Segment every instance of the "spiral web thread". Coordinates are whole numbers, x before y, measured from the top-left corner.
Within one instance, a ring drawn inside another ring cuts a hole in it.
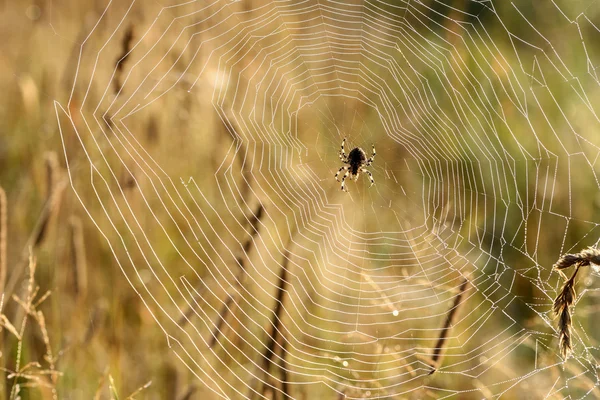
[[[598,333],[593,330],[595,286],[590,276],[579,294],[573,329],[574,353],[567,361],[560,357],[551,305],[563,280],[550,268],[559,255],[595,244],[599,233],[598,192],[599,121],[594,104],[599,92],[595,48],[599,33],[598,2],[529,2],[469,1],[238,1],[170,3],[110,2],[84,28],[69,100],[55,105],[72,187],[115,257],[116,263],[166,337],[171,349],[212,395],[225,398],[525,398],[598,397]],[[365,176],[347,182],[348,194],[332,176],[342,166],[338,154],[343,137],[347,148],[378,149],[373,165],[374,187]]]

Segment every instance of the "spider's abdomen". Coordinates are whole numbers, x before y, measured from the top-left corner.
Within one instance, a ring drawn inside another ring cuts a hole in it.
[[[356,175],[361,167],[366,163],[367,157],[365,152],[360,148],[353,148],[348,155],[348,163],[350,166],[350,172],[352,175]]]

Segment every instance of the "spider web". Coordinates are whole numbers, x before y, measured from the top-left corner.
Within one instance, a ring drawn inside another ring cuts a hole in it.
[[[233,398],[598,398],[598,330],[594,323],[598,284],[589,276],[579,283],[573,329],[574,352],[567,360],[560,357],[551,305],[563,280],[551,267],[560,255],[597,244],[599,229],[598,167],[600,122],[594,104],[599,95],[597,71],[598,1],[418,1],[244,1],[110,2],[83,28],[70,99],[55,106],[73,189],[115,256],[116,263],[166,337],[170,347],[212,397]],[[332,177],[341,165],[338,154],[343,137],[347,148],[377,149],[371,189],[367,176],[347,183],[347,194]]]

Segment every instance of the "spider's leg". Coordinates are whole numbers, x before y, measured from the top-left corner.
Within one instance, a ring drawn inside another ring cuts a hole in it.
[[[361,171],[367,174],[368,174],[369,177],[371,182],[371,186],[373,186],[374,182],[374,180],[371,172],[364,168],[361,168]]]
[[[340,168],[335,175],[336,182],[337,181],[339,181],[338,177],[342,170],[348,170],[348,166],[344,166]]]
[[[376,151],[374,145],[372,145],[372,156],[367,160],[366,165],[369,166],[371,165],[374,160],[374,159],[376,155]]]
[[[346,161],[347,163],[347,157],[345,153],[345,147],[344,149],[346,139],[344,138],[341,145],[341,149],[339,154],[340,160],[345,163]]]
[[[346,171],[346,172],[343,177],[341,183],[341,190],[344,191],[348,192],[347,188],[346,190],[345,187],[345,181],[350,172],[351,171]]]

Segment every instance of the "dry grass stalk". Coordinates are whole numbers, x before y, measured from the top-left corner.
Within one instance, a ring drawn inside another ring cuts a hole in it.
[[[101,393],[107,378],[108,378],[109,386],[110,398],[113,400],[119,400],[120,398],[114,379],[108,372],[107,369],[104,374],[99,383],[94,399],[99,400],[101,397]],[[124,400],[134,400],[136,396],[140,394],[144,390],[150,387],[153,381],[150,381],[141,386],[128,396]]]
[[[575,278],[580,267],[577,266],[573,275],[563,286],[559,294],[554,301],[553,310],[556,316],[559,316],[559,321],[558,325],[559,333],[559,346],[562,357],[566,357],[572,350],[572,344],[571,333],[572,319],[570,311],[570,306],[573,304],[576,297],[576,293],[574,288]]]
[[[286,355],[288,351],[287,348],[288,342],[284,336],[280,334],[281,342],[280,340],[281,351],[280,366],[283,396],[284,400],[291,399],[288,377],[288,372],[286,360]]]
[[[111,400],[119,400],[118,390],[117,390],[115,382],[113,377],[109,373],[108,377],[109,383],[109,389],[111,396]]]
[[[8,277],[4,293],[11,294],[19,281],[22,273],[28,264],[29,252],[35,249],[41,245],[44,239],[49,225],[53,216],[59,207],[63,192],[66,187],[67,182],[64,178],[56,157],[56,153],[48,153],[46,157],[47,198],[28,242],[26,249],[23,253],[22,259],[12,271],[10,277]]]
[[[115,96],[119,94],[123,86],[122,79],[123,71],[130,53],[134,34],[134,29],[133,24],[130,24],[125,33],[121,42],[121,51],[116,60],[115,67],[116,69],[113,82],[114,82],[114,92]],[[108,129],[112,131],[114,126],[112,119],[114,117],[107,112],[101,117]]]
[[[196,294],[193,297],[193,301],[188,305],[186,309],[182,314],[178,321],[178,325],[183,327],[194,315],[194,305],[197,305],[199,300],[203,297],[206,291],[206,284],[203,287],[195,291]]]
[[[6,282],[7,266],[7,198],[4,189],[0,186],[0,292],[4,293],[4,290]]]
[[[102,389],[103,389],[107,379],[108,379],[109,373],[109,372],[108,368],[106,368],[103,374],[98,383],[97,389],[95,394],[94,396],[94,400],[100,400],[102,396]]]
[[[252,178],[252,174],[250,169],[246,165],[246,159],[241,159],[243,170],[243,182],[241,182],[240,197],[239,196],[240,201],[245,201],[248,197],[251,188]],[[241,138],[239,134],[239,130],[234,122],[229,118],[223,115],[223,123],[226,130],[230,134],[232,139]],[[246,149],[242,142],[239,147],[238,154],[242,155],[246,154]]]
[[[115,94],[119,93],[122,88],[122,76],[125,65],[131,51],[131,45],[133,41],[134,33],[134,28],[132,24],[127,28],[124,36],[121,42],[121,52],[116,61],[116,69],[114,83],[115,86],[114,89]]]
[[[60,179],[60,167],[57,155],[54,151],[45,153],[46,184],[46,194],[48,198],[52,195],[54,189],[57,185]]]
[[[429,374],[430,375],[436,372],[441,362],[443,351],[446,345],[448,336],[450,332],[458,314],[458,310],[460,309],[462,298],[468,286],[469,280],[465,277],[454,300],[453,305],[447,314],[445,322],[435,347],[430,363],[433,369]]]
[[[226,317],[230,313],[237,303],[234,303],[234,295],[229,295],[226,300],[222,307],[213,329],[211,333],[211,338],[209,342],[209,348],[213,348],[218,341],[219,335],[223,333],[223,327]]]
[[[57,395],[55,387],[57,383],[58,378],[58,374],[56,370],[56,360],[53,354],[48,333],[45,321],[44,314],[40,311],[36,311],[37,317],[36,319],[41,330],[44,343],[46,349],[46,353],[44,356],[44,360],[48,363],[49,367],[50,378],[52,382],[52,389],[55,400],[57,397]]]
[[[554,265],[554,269],[558,270],[562,270],[568,268],[572,266],[580,266],[600,265],[600,250],[590,247],[585,249],[579,253],[563,255]]]
[[[554,269],[557,270],[564,276],[563,270],[575,265],[575,270],[570,278],[566,281],[558,295],[554,301],[553,308],[554,314],[559,317],[558,327],[559,331],[559,349],[564,359],[572,352],[572,318],[570,308],[576,300],[575,284],[575,280],[580,268],[585,266],[596,265],[600,265],[600,250],[590,247],[578,253],[563,255],[554,265]]]
[[[18,332],[16,328],[4,314],[0,314],[0,326],[2,327],[14,335],[17,340],[22,340],[21,334]]]
[[[290,236],[290,240],[286,248],[281,266],[276,294],[276,300],[273,312],[273,316],[271,322],[271,329],[267,340],[265,352],[263,354],[262,365],[261,369],[265,375],[268,373],[269,367],[274,357],[279,335],[285,343],[285,339],[281,334],[283,303],[285,299],[286,288],[288,277],[288,267],[290,259],[290,249],[292,241]],[[289,398],[287,379],[287,374],[284,374],[282,393],[286,399]],[[285,353],[282,346],[282,354],[281,359],[283,364],[279,367],[283,372],[287,369],[284,361]],[[272,387],[267,385],[265,378],[262,390],[263,396],[266,390],[268,390]]]
[[[146,138],[149,143],[155,143],[158,141],[159,137],[159,129],[158,122],[155,116],[152,116],[148,122],[146,130]]]
[[[171,364],[167,364],[164,368],[163,372],[161,372],[161,381],[165,383],[164,386],[164,396],[169,399],[177,399],[179,390],[178,389],[180,385],[180,379],[177,368]]]
[[[61,198],[62,190],[58,191],[60,179],[60,168],[57,157],[55,152],[48,152],[45,157],[46,179],[46,193],[47,203],[49,204],[48,211],[45,215],[40,224],[34,242],[34,247],[39,246],[43,241],[45,237],[49,226],[56,212],[57,206]]]
[[[270,332],[265,354],[266,358],[264,358],[263,366],[267,366],[272,359],[275,353],[275,345],[280,331],[281,319],[281,315],[283,308],[283,303],[286,291],[287,278],[287,274],[290,254],[289,250],[286,250],[283,262],[281,266],[277,289],[275,306],[271,323],[272,328]]]
[[[254,239],[258,233],[258,225],[262,218],[264,209],[261,203],[253,215],[249,218],[250,232],[250,238],[243,244],[244,254],[236,258],[236,262],[240,267],[240,271],[236,277],[236,287],[240,285],[242,275],[245,270],[245,260],[251,248]],[[194,312],[193,305],[197,303],[203,296],[206,290],[206,281],[202,288],[196,291],[198,295],[194,296],[194,300],[177,322],[181,326],[185,325],[189,319],[193,316]],[[220,314],[219,314],[221,318],[227,314],[228,310],[227,311],[226,303],[222,308]],[[219,320],[216,325],[223,324]],[[213,334],[211,341],[212,342],[214,338]]]
[[[35,275],[36,263],[33,255],[30,255],[29,262],[29,276],[26,294],[24,298],[14,295],[12,297],[15,302],[19,305],[24,313],[19,331],[9,322],[7,317],[3,313],[0,319],[1,325],[14,335],[17,341],[17,352],[15,358],[15,366],[13,371],[2,370],[9,372],[7,379],[14,379],[9,398],[14,399],[20,398],[20,392],[23,387],[44,387],[50,389],[53,399],[57,399],[56,383],[60,373],[55,369],[56,360],[53,354],[45,321],[44,314],[37,309],[50,295],[49,291],[43,295],[38,297],[40,287],[35,284]],[[26,328],[30,319],[35,322],[41,332],[47,353],[43,357],[49,367],[43,368],[39,362],[34,361],[21,366],[24,340]],[[25,379],[25,383],[21,382]]]
[[[8,228],[7,219],[7,198],[6,193],[2,187],[0,187],[0,294],[0,312],[2,312],[4,303],[7,272],[7,226]],[[0,369],[4,370],[6,361],[6,357],[2,356],[6,353],[4,335],[0,328]],[[16,336],[19,340],[17,331],[4,314],[0,314],[0,327],[4,327]],[[4,394],[0,398],[5,399]]]
[[[88,280],[87,279],[87,266],[82,223],[80,218],[74,216],[69,219],[71,246],[71,258],[73,269],[73,277],[74,283],[73,288],[77,297],[85,297],[87,293]]]
[[[245,264],[255,238],[258,233],[258,225],[263,215],[262,203],[249,221],[251,229],[250,236],[243,245],[243,254],[236,259],[236,261],[240,269],[235,278],[235,287],[239,288],[242,284],[245,272]],[[237,290],[236,292],[228,296],[219,313],[210,337],[209,348],[213,348],[218,342],[219,336],[223,333],[222,328],[228,315],[233,307],[237,304],[235,301],[237,297]],[[190,307],[179,320],[181,326],[191,315],[194,310]],[[204,292],[202,291],[200,295]]]
[[[223,325],[227,317],[237,303],[236,301],[237,295],[237,291],[228,296],[220,311],[214,327],[211,333],[211,338],[209,344],[209,348],[211,348],[218,342],[219,336],[223,333],[222,330]],[[245,272],[245,263],[252,244],[255,233],[253,233],[251,237],[245,243],[243,247],[244,249],[244,254],[240,256],[236,259],[236,262],[240,268],[240,270],[235,278],[235,288],[239,288],[242,284]]]
[[[152,383],[152,381],[149,381],[137,389],[125,399],[128,400],[134,400],[135,396],[136,396],[141,392],[146,389],[150,387]]]
[[[256,235],[258,232],[258,224],[261,220],[263,216],[264,208],[262,204],[259,204],[258,208],[257,209],[250,219],[250,226],[252,231],[251,234]]]
[[[186,391],[177,399],[180,400],[191,400],[193,394],[196,392],[197,388],[196,386],[192,385],[190,385]]]

